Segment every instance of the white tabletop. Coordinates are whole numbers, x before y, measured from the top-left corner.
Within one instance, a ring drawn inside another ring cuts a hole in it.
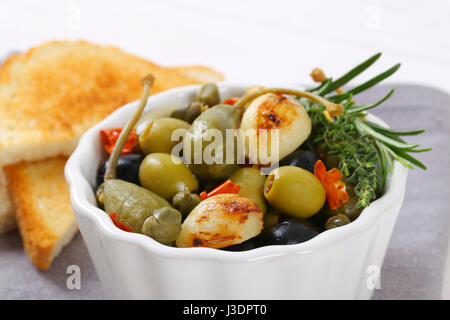
[[[403,0],[399,1],[378,0],[364,1],[301,1],[271,0],[183,1],[179,0],[147,1],[130,0],[118,2],[109,1],[67,0],[58,1],[4,0],[0,2],[0,55],[14,50],[22,51],[48,40],[69,39],[83,39],[102,44],[116,45],[126,51],[166,65],[199,64],[208,65],[224,73],[228,80],[239,81],[273,81],[305,83],[309,81],[308,74],[313,67],[320,66],[329,75],[340,75],[354,65],[379,51],[383,52],[383,57],[374,65],[371,75],[381,72],[398,62],[402,62],[402,67],[389,81],[428,85],[450,92],[450,82],[448,78],[450,67],[450,1]],[[442,296],[450,299],[450,260],[449,256],[446,279]],[[362,76],[356,82],[364,81],[368,76]]]
[[[373,67],[373,72],[380,72],[399,61],[404,65],[391,81],[432,85],[450,91],[450,82],[447,78],[450,67],[450,1],[405,0],[397,1],[380,0],[364,1],[298,1],[274,0],[183,1],[179,0],[147,1],[130,0],[118,2],[111,1],[65,0],[60,1],[4,0],[0,3],[0,53],[13,49],[23,50],[51,39],[85,39],[99,43],[116,45],[127,51],[147,58],[161,64],[206,64],[223,71],[229,80],[304,82],[313,66],[321,66],[329,75],[338,75],[357,63],[379,51],[384,53],[383,59]]]

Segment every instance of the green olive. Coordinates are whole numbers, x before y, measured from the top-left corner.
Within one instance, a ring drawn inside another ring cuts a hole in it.
[[[264,197],[264,185],[266,180],[266,176],[261,173],[258,169],[248,167],[239,169],[233,173],[230,177],[231,181],[236,184],[240,185],[240,189],[239,194],[248,198],[258,205],[261,211],[265,214],[267,210],[267,205],[266,201]]]
[[[198,181],[192,173],[179,158],[167,153],[153,153],[146,156],[142,162],[139,171],[139,179],[142,186],[156,193],[169,201],[177,193],[183,191],[187,188],[190,192],[198,189]]]
[[[149,123],[157,119],[171,117],[171,113],[175,110],[181,106],[177,105],[171,105],[165,107],[153,109],[143,114],[140,118],[135,126],[138,135],[140,135],[147,127]]]
[[[270,229],[278,223],[280,219],[280,214],[278,210],[273,208],[270,208],[264,216],[264,230]]]
[[[264,195],[268,202],[274,207],[278,209],[283,213],[291,216],[305,219],[311,217],[321,209],[326,199],[326,192],[318,178],[308,171],[294,166],[282,166],[272,171],[269,175],[265,183],[264,190]]]
[[[146,219],[153,214],[154,210],[164,207],[171,207],[170,203],[158,195],[148,190],[131,183],[117,179],[109,179],[104,182],[104,199],[105,211],[108,213],[116,213],[116,218],[127,226],[132,229],[133,232],[141,233],[142,227]]]
[[[326,221],[325,226],[326,230],[342,226],[350,223],[351,222],[347,216],[343,214],[338,214],[336,215],[331,217]]]
[[[144,223],[142,229],[142,233],[146,235],[163,244],[170,244],[174,242],[178,236],[181,229],[181,213],[175,209],[168,207],[164,207],[159,209],[154,210],[153,215],[147,218]]]
[[[172,138],[172,133],[177,129],[183,129],[187,131],[190,127],[190,124],[184,121],[178,119],[170,118],[162,118],[150,122],[146,129],[139,135],[139,145],[144,153],[147,154],[157,152],[171,153],[173,148],[181,141],[184,135]]]
[[[216,84],[214,83],[211,83],[203,85],[197,94],[197,101],[210,107],[214,106],[220,103],[220,97],[218,88]]]
[[[186,190],[176,193],[172,199],[172,203],[173,207],[181,212],[183,216],[187,216],[201,201],[201,199],[198,195],[194,193],[190,193],[188,189],[184,189]]]
[[[358,218],[363,209],[363,207],[356,208],[356,204],[358,203],[359,199],[359,197],[355,194],[354,189],[350,184],[346,184],[346,189],[349,196],[349,200],[342,206],[335,210],[331,210],[327,204],[324,208],[324,212],[327,217],[333,216],[335,215],[342,214],[346,215],[349,219],[350,221],[354,221],[357,217]]]

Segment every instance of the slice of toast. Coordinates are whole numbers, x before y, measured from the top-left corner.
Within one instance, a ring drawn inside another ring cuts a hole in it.
[[[224,75],[208,67],[204,66],[195,65],[193,66],[181,66],[174,68],[177,71],[186,76],[190,78],[195,79],[203,83],[219,82],[224,80]]]
[[[15,212],[24,247],[30,258],[38,269],[47,270],[50,266],[52,261],[71,240],[77,232],[77,224],[71,207],[68,189],[64,176],[64,167],[67,159],[62,157],[33,162],[25,162],[4,167],[9,182],[8,187]]]
[[[11,57],[0,69],[0,161],[2,165],[24,160],[30,160],[70,153],[83,132],[122,105],[140,98],[141,90],[140,77],[151,71],[157,78],[152,93],[182,85],[221,81],[224,76],[209,68],[200,66],[167,68],[157,66],[152,63],[125,53],[116,48],[93,45],[86,42],[51,42],[38,47],[24,54]],[[63,173],[65,157],[21,163],[4,167],[7,180],[1,176],[4,169],[0,168],[0,231],[9,229],[15,225],[14,214],[5,192],[8,191],[16,213],[19,228],[25,248],[32,262],[41,270],[49,269],[52,261],[72,238],[77,230]]]
[[[150,62],[126,53],[114,47],[96,45],[81,41],[64,41],[46,43],[23,54],[12,55],[0,68],[0,165],[36,160],[59,155],[69,155],[83,132],[104,118],[117,108],[131,101],[139,99],[142,92],[140,80],[143,75],[151,73],[155,76],[156,80],[152,89],[152,93],[183,85],[203,83],[195,77],[200,73],[202,78],[209,74],[206,67],[201,73],[185,67],[181,69],[160,67]]]
[[[7,186],[7,180],[3,168],[0,168],[0,235],[16,228],[16,223],[13,209],[9,198]]]
[[[0,68],[0,163],[8,164],[26,160],[35,160],[62,155],[69,155],[83,132],[122,105],[140,98],[141,91],[140,76],[151,71],[157,79],[151,93],[182,85],[222,81],[224,76],[213,69],[202,66],[186,66],[171,68],[164,68],[111,47],[105,47],[83,42],[62,41],[46,43],[23,54],[17,54],[9,58]],[[7,195],[6,181],[3,177],[3,171],[0,166],[0,235],[16,226],[13,210]]]

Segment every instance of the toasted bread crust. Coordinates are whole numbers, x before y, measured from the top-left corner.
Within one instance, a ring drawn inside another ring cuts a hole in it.
[[[63,41],[47,43],[32,49],[23,54],[13,55],[0,68],[0,164],[9,164],[24,160],[35,160],[70,153],[81,135],[90,127],[104,118],[117,108],[129,102],[139,99],[142,91],[140,80],[143,75],[151,73],[157,78],[151,92],[155,93],[171,88],[184,85],[201,83],[202,81],[187,75],[187,71],[180,72],[175,68],[164,68],[110,46],[101,46],[82,41],[71,42]],[[52,146],[52,151],[41,153],[47,145]],[[189,73],[194,74],[196,69],[191,67]],[[200,72],[209,74],[206,68]]]
[[[9,198],[7,186],[7,180],[3,168],[0,168],[0,235],[16,228],[16,223],[14,214],[12,206]]]
[[[101,46],[82,41],[53,41],[33,48],[22,54],[14,54],[0,66],[0,166],[10,164],[4,168],[9,182],[8,190],[17,218],[25,249],[33,263],[40,269],[45,270],[49,268],[53,259],[76,232],[76,225],[70,205],[69,195],[63,174],[64,158],[40,160],[61,155],[69,156],[84,131],[104,118],[120,106],[140,98],[142,90],[139,78],[151,72],[156,78],[152,93],[183,85],[222,81],[224,76],[210,68],[201,66],[163,67],[129,54],[110,46]],[[14,225],[10,210],[0,211],[0,228],[11,229]],[[58,192],[51,190],[54,185],[58,186]],[[0,189],[7,188],[4,182]]]
[[[15,211],[19,229],[25,250],[36,267],[42,270],[47,270],[50,266],[53,259],[59,252],[54,251],[59,247],[57,242],[64,238],[72,238],[76,231],[76,222],[70,204],[69,193],[63,174],[66,158],[55,158],[42,161],[9,165],[4,168],[9,183],[8,188],[11,200]]]
[[[182,74],[187,77],[195,79],[204,83],[213,82],[217,82],[222,81],[225,79],[223,74],[209,67],[197,65],[191,66],[180,66],[173,68]]]

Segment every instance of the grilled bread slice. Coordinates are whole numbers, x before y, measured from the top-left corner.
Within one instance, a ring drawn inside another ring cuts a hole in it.
[[[139,99],[142,91],[140,80],[143,75],[151,72],[156,78],[152,93],[183,85],[202,83],[198,78],[214,79],[206,67],[199,71],[188,67],[172,68],[160,67],[150,62],[126,53],[114,47],[94,45],[87,42],[62,41],[46,43],[23,54],[13,55],[0,68],[0,165],[16,163],[20,161],[31,161],[59,155],[69,155],[84,131],[104,118],[117,108],[128,102]]]
[[[70,202],[68,188],[64,176],[64,167],[67,159],[62,157],[33,162],[25,162],[4,167],[9,182],[8,187],[15,212],[24,247],[34,265],[41,270],[47,270],[50,266],[52,261],[71,240],[77,232],[77,226]]]

